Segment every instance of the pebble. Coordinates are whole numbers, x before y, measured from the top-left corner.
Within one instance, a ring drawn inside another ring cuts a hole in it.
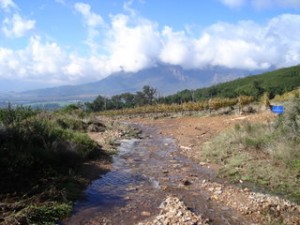
[[[151,216],[151,213],[147,211],[144,211],[140,214],[143,216]]]
[[[221,195],[222,193],[222,191],[220,190],[216,191],[213,193],[216,195]]]

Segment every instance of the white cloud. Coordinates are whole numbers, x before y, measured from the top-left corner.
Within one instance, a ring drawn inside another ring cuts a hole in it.
[[[84,20],[84,24],[86,25],[88,30],[87,39],[85,42],[90,48],[93,52],[97,51],[98,47],[99,47],[95,40],[99,34],[98,28],[102,26],[104,26],[104,22],[101,16],[91,11],[91,7],[89,4],[78,2],[79,3],[75,3],[74,7],[76,11],[77,11],[82,15]]]
[[[1,77],[9,77],[29,79],[40,79],[42,80],[46,78],[49,82],[58,78],[55,77],[59,74],[60,67],[66,60],[64,52],[61,49],[56,43],[41,43],[40,37],[36,36],[30,39],[28,46],[24,49],[14,51],[9,49],[4,48],[0,48],[0,67],[6,72],[2,74],[1,73]],[[51,77],[46,77],[51,73]]]
[[[255,7],[257,9],[264,9],[272,7],[279,7],[296,8],[300,8],[300,1],[298,0],[219,0],[225,5],[226,5],[231,8],[239,8],[248,5]]]
[[[160,54],[160,58],[163,62],[172,64],[187,65],[189,62],[189,56],[191,55],[192,47],[192,41],[187,38],[185,33],[183,32],[185,31],[177,32],[173,32],[172,28],[168,27],[165,27],[162,32],[163,43],[163,47],[161,50]]]
[[[207,28],[199,38],[190,38],[183,32],[174,32],[169,28],[165,28],[162,34],[163,47],[161,51],[160,58],[163,62],[182,66],[188,68],[199,68],[210,65],[215,66],[222,66],[234,68],[240,68],[253,70],[256,69],[266,69],[271,66],[280,67],[299,64],[300,60],[300,44],[298,40],[300,33],[299,29],[296,28],[300,26],[300,15],[295,15],[285,14],[272,19],[265,25],[263,26],[250,21],[242,21],[236,24],[222,23],[215,24]]]
[[[15,14],[11,17],[13,18],[5,18],[3,22],[2,30],[7,37],[21,37],[25,35],[28,31],[32,30],[35,26],[35,21],[33,20],[27,20],[23,18],[18,14]]]
[[[136,16],[136,11],[131,7],[133,3],[133,0],[129,0],[124,2],[123,7],[124,11],[127,12],[132,16]]]
[[[30,38],[27,48],[16,50],[15,51],[7,48],[0,47],[0,78],[5,78],[17,80],[36,80],[48,82],[50,84],[62,85],[63,84],[74,84],[80,82],[88,82],[88,81],[101,79],[111,73],[111,70],[102,71],[103,62],[107,59],[104,58],[90,57],[85,58],[71,53],[67,53],[64,49],[54,42],[43,42],[40,36],[35,36]]]
[[[101,16],[97,14],[92,12],[91,9],[90,5],[89,5],[85,3],[76,3],[74,6],[77,11],[81,13],[85,20],[86,25],[89,27],[94,27],[101,26],[103,24],[103,20]]]
[[[180,65],[186,68],[202,68],[208,66],[221,66],[253,70],[274,67],[282,67],[300,64],[300,44],[299,40],[300,34],[300,15],[284,14],[273,18],[264,24],[259,24],[252,21],[241,21],[237,23],[228,23],[220,22],[212,25],[203,30],[202,34],[197,37],[193,37],[184,30],[175,30],[167,25],[161,29],[156,23],[134,14],[127,15],[121,14],[111,16],[109,21],[104,25],[104,20],[92,19],[99,22],[89,22],[88,15],[93,14],[90,7],[83,6],[80,10],[85,19],[87,27],[96,32],[103,34],[101,43],[93,39],[95,43],[105,49],[105,53],[98,51],[92,51],[87,57],[65,49],[54,41],[46,41],[37,36],[32,37],[25,48],[17,50],[0,47],[0,78],[8,78],[34,80],[44,80],[53,84],[72,84],[102,79],[112,73],[122,71],[134,72],[161,63]]]
[[[222,3],[232,8],[237,8],[243,6],[246,2],[248,0],[220,0]]]
[[[6,11],[10,11],[10,9],[16,9],[18,8],[16,4],[15,5],[14,1],[10,0],[0,0],[0,8],[1,8]]]
[[[130,17],[123,15],[117,15],[112,18],[112,22],[110,30],[108,34],[108,41],[106,44],[107,51],[109,52],[109,62],[111,66],[115,70],[120,70],[120,67],[126,71],[137,71],[141,69],[146,67],[153,66],[157,59],[161,46],[159,34],[157,30],[156,24],[144,19],[140,19],[136,18],[134,20],[138,23],[134,25],[129,25],[130,21]]]

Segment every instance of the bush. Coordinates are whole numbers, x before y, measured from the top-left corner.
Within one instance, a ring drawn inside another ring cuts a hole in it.
[[[35,224],[46,225],[54,224],[71,213],[72,207],[68,204],[63,203],[61,204],[55,204],[40,206],[33,206],[29,208],[28,222],[31,224]]]
[[[9,191],[11,185],[19,179],[23,179],[23,177],[28,177],[28,183],[31,178],[43,176],[51,171],[59,171],[59,173],[68,173],[69,169],[76,168],[80,163],[94,155],[99,149],[96,143],[89,138],[86,134],[79,131],[83,129],[82,122],[75,118],[67,117],[67,126],[62,126],[63,117],[48,113],[32,111],[31,109],[18,108],[14,109],[11,108],[1,111],[1,118],[3,122],[3,127],[0,131],[0,190],[4,190]]]
[[[296,97],[292,102],[287,108],[285,113],[278,118],[276,125],[278,130],[279,128],[281,132],[289,141],[300,142],[300,97]]]
[[[9,104],[7,108],[1,109],[0,110],[0,124],[2,123],[3,126],[8,126],[15,125],[26,119],[35,115],[39,112],[39,111],[31,109],[30,107],[16,106],[18,107],[14,108]]]
[[[72,208],[71,203],[76,197],[79,197],[79,193],[87,182],[80,174],[78,169],[84,161],[93,157],[97,157],[100,153],[98,145],[87,136],[86,129],[90,123],[80,118],[81,114],[61,112],[52,113],[36,111],[30,108],[18,107],[14,108],[10,106],[6,109],[0,109],[0,196],[8,196],[8,200],[3,198],[5,204],[10,201],[17,201],[12,208],[7,208],[3,207],[4,217],[0,219],[0,223],[7,224],[55,224],[70,213]]]

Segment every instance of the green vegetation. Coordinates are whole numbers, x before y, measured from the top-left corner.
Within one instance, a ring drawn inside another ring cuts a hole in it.
[[[254,183],[258,186],[265,187],[271,191],[280,195],[284,195],[298,203],[300,202],[300,109],[300,98],[296,97],[287,108],[286,113],[278,117],[275,123],[268,122],[263,124],[254,124],[247,122],[241,124],[237,124],[234,129],[226,133],[222,133],[212,141],[207,143],[203,148],[203,157],[223,166],[219,172],[220,176],[228,178],[235,182],[240,180]]]
[[[86,103],[87,110],[90,111],[97,112],[95,111],[100,111],[116,109],[132,108],[138,106],[152,105],[156,100],[155,95],[157,90],[149,86],[144,86],[142,92],[137,92],[136,94],[126,93],[120,95],[116,95],[110,98],[106,98],[101,96],[99,96],[91,103]]]
[[[185,111],[186,106],[173,107],[173,105],[182,105],[188,103],[199,103],[198,105],[205,106],[210,99],[216,99],[212,102],[220,102],[237,101],[239,97],[244,96],[256,101],[260,100],[262,96],[267,94],[268,99],[272,99],[276,96],[289,92],[298,88],[300,84],[300,66],[289,67],[262,74],[239,79],[232,81],[223,83],[206,88],[203,88],[195,90],[184,90],[175,94],[164,97],[157,96],[157,90],[149,86],[144,86],[142,91],[137,92],[134,94],[130,93],[126,93],[108,98],[99,95],[94,101],[85,105],[88,111],[99,112],[99,111],[115,110],[124,110],[138,108],[141,110],[127,110],[131,115],[135,111],[143,111],[141,107],[147,108],[146,112],[151,108],[154,110],[157,108],[168,108],[167,105],[171,107],[171,112],[178,111]],[[111,111],[111,114],[118,114],[117,112]],[[192,108],[200,109],[198,107],[194,107],[196,104]],[[205,109],[208,107],[199,107]],[[153,107],[148,107],[149,105]]]
[[[250,96],[258,100],[265,92],[269,93],[269,97],[272,99],[275,95],[280,95],[298,88],[300,85],[300,66],[295,66],[293,67],[285,68],[266,73],[260,75],[252,76],[247,77],[228,82],[223,83],[206,88],[199,89],[195,90],[185,90],[174,95],[167,96],[162,100],[168,103],[177,103],[191,101],[199,101],[207,99],[212,97],[227,98],[235,98],[241,95]]]
[[[53,224],[67,215],[71,212],[72,205],[72,201],[77,198],[81,191],[82,187],[87,184],[87,180],[82,178],[77,169],[86,161],[104,154],[98,145],[87,136],[86,131],[90,122],[86,120],[82,119],[84,112],[80,109],[71,106],[58,112],[52,113],[39,111],[24,107],[18,107],[14,108],[9,105],[6,109],[0,109],[0,187],[1,211],[0,224]]]
[[[72,208],[69,204],[61,203],[63,204],[54,204],[44,205],[39,207],[35,206],[30,207],[29,220],[34,223],[47,224],[53,224],[53,221],[57,221],[67,215],[71,212]]]
[[[208,111],[210,112],[219,110],[224,109],[221,113],[227,114],[234,110],[234,108],[241,108],[246,105],[253,102],[255,100],[251,97],[247,96],[241,96],[238,98],[234,98],[230,99],[226,98],[213,98],[207,101],[192,102],[188,102],[180,104],[161,104],[149,105],[139,106],[132,108],[127,108],[115,110],[108,110],[100,112],[99,114],[107,116],[130,115],[139,115],[155,113],[161,113],[166,115],[170,113],[198,112]],[[226,108],[230,108],[227,111]]]

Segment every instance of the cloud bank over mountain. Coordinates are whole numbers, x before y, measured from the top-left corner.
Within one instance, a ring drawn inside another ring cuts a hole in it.
[[[125,2],[123,13],[111,14],[108,20],[104,20],[102,15],[98,14],[88,3],[78,2],[70,7],[76,17],[80,17],[86,32],[84,42],[89,50],[87,54],[81,54],[59,43],[54,39],[32,32],[38,23],[36,20],[23,17],[17,4],[11,0],[0,0],[0,10],[5,16],[1,26],[2,34],[9,38],[19,38],[27,35],[28,41],[25,47],[15,48],[0,46],[0,77],[5,79],[44,80],[52,84],[79,83],[102,79],[112,73],[121,71],[134,72],[163,63],[181,66],[188,69],[216,66],[254,70],[259,69],[267,69],[273,66],[277,68],[299,64],[300,60],[300,14],[282,14],[260,23],[250,20],[239,21],[234,23],[224,22],[217,22],[203,28],[198,36],[192,35],[186,30],[177,30],[168,25],[160,24],[142,16],[131,7],[131,2]],[[265,7],[272,3],[284,7],[300,7],[299,1],[264,0],[259,3]],[[242,7],[249,3],[258,7],[258,1],[232,0],[222,0],[223,3],[231,7]],[[64,1],[56,1],[63,5],[68,4]]]

